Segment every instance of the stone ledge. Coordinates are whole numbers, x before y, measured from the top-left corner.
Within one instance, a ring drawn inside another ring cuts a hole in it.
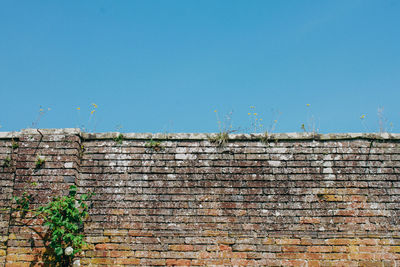
[[[171,133],[167,134],[163,133],[123,133],[117,132],[95,133],[88,133],[82,132],[77,128],[64,128],[62,129],[39,129],[40,133],[47,135],[78,135],[87,140],[96,140],[113,139],[122,134],[124,139],[129,140],[148,140],[152,139],[163,140],[207,140],[211,137],[216,137],[219,133]],[[272,133],[267,136],[262,133],[255,133],[253,134],[229,134],[229,140],[258,140],[267,138],[268,141],[287,140],[352,140],[357,139],[380,140],[400,140],[400,133],[332,133],[326,134],[304,133]],[[0,139],[7,139],[18,138],[22,135],[32,135],[39,134],[38,129],[24,129],[18,132],[0,132]]]

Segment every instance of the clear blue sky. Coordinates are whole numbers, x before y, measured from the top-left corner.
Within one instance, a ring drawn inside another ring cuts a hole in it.
[[[42,128],[62,128],[82,125],[97,132],[114,131],[121,124],[123,132],[215,132],[219,131],[215,109],[221,118],[232,111],[231,120],[232,127],[243,132],[252,132],[249,112],[262,119],[265,131],[276,118],[275,132],[301,132],[301,125],[310,126],[312,116],[320,133],[379,131],[377,109],[383,106],[387,129],[393,124],[392,132],[400,132],[400,0],[275,1],[193,0],[127,1],[0,1],[0,119],[1,131],[11,131],[31,127],[37,118],[41,105],[46,112],[35,126]],[[91,103],[99,105],[90,119]]]

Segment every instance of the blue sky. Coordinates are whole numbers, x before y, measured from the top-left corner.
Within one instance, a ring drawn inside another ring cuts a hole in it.
[[[271,126],[276,119],[275,132],[301,132],[302,123],[310,130],[313,124],[320,133],[339,132],[362,132],[379,131],[378,108],[383,108],[382,120],[388,130],[400,133],[400,1],[395,0],[277,1],[194,0],[98,1],[4,1],[0,2],[0,119],[1,131],[12,131],[30,127],[48,128],[85,127],[88,131],[159,132],[219,132],[216,114],[222,122],[228,113],[232,119],[225,124],[240,132],[272,130]],[[253,127],[254,118],[260,119],[263,126]],[[40,107],[47,112],[37,121]],[[98,105],[91,117],[92,103]]]

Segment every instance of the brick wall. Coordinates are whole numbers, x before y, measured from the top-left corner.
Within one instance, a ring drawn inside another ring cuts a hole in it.
[[[85,232],[89,245],[80,256],[82,266],[169,266],[229,266],[400,266],[400,135],[341,134],[337,135],[275,134],[266,142],[260,142],[261,135],[231,135],[230,140],[225,146],[219,147],[208,140],[205,134],[175,134],[169,135],[125,134],[122,143],[116,142],[117,133],[87,134],[71,129],[55,130],[26,130],[16,133],[3,133],[0,137],[0,162],[8,156],[12,157],[11,167],[0,166],[1,197],[0,202],[0,266],[41,266],[43,262],[51,263],[40,237],[45,232],[39,220],[29,221],[31,227],[19,226],[5,208],[10,206],[12,194],[17,195],[27,189],[35,195],[34,203],[45,203],[50,196],[67,191],[70,184],[77,184],[80,193],[94,191],[93,205],[90,211],[90,221],[85,224]],[[35,161],[38,155],[47,158],[43,168],[35,169]],[[161,140],[161,147],[150,147],[148,142],[151,138]],[[19,144],[18,148],[12,148],[13,141]]]

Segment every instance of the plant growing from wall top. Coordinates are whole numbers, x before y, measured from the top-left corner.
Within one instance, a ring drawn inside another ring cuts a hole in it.
[[[32,195],[28,194],[25,191],[21,197],[13,197],[16,203],[16,207],[14,210],[21,212],[21,217],[24,217],[27,212],[32,212],[33,217],[40,217],[43,221],[43,225],[47,227],[47,234],[48,240],[44,240],[54,255],[55,264],[51,266],[72,266],[72,260],[75,255],[80,252],[85,244],[83,232],[83,225],[88,216],[88,211],[89,207],[87,201],[91,199],[94,193],[85,194],[81,195],[79,199],[76,199],[77,190],[76,186],[70,186],[69,193],[67,196],[59,196],[55,197],[46,205],[35,208],[31,208]]]
[[[232,111],[228,113],[228,114],[224,116],[224,120],[221,120],[220,118],[217,110],[214,110],[218,124],[219,132],[213,136],[208,136],[209,141],[216,144],[218,146],[222,146],[226,145],[229,141],[229,134],[236,131],[233,129],[231,117],[232,117]]]
[[[89,117],[86,123],[83,123],[81,120],[81,107],[77,107],[76,110],[77,110],[78,122],[78,126],[76,127],[80,128],[81,131],[86,132],[95,132],[97,124],[96,115],[98,109],[98,105],[94,103],[91,103],[90,108]]]
[[[218,133],[214,136],[209,136],[208,138],[210,142],[214,143],[218,146],[223,146],[227,144],[229,140],[229,133],[227,132],[219,132],[221,133]]]
[[[307,112],[307,122],[306,124],[304,123],[301,124],[301,129],[306,133],[318,134],[319,130],[319,127],[317,126],[317,122],[315,118],[313,113],[311,111],[311,106],[310,104],[306,104]]]
[[[152,139],[150,140],[145,143],[145,147],[146,147],[158,152],[159,150],[160,152],[163,148],[163,146],[162,146],[160,141],[156,141]]]
[[[122,144],[122,143],[124,139],[123,133],[122,135],[121,132],[118,136],[113,139],[117,144]]]

